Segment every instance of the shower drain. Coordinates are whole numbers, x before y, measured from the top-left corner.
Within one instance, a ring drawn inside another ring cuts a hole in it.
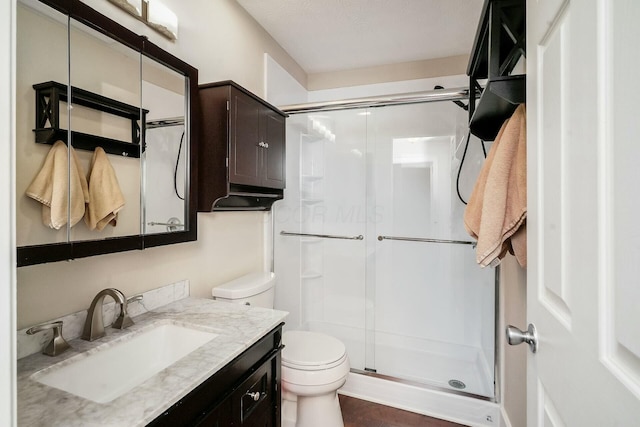
[[[455,379],[452,379],[448,381],[448,384],[452,387],[458,389],[465,389],[466,387],[465,383],[459,380]]]

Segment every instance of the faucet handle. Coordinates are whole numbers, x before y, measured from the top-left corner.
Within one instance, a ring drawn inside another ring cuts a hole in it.
[[[128,308],[127,310],[128,303],[141,300],[143,295],[137,295],[125,300],[124,302],[119,304],[120,306],[120,313],[116,319],[112,324],[112,327],[118,329],[124,329],[129,327],[135,324],[128,314]]]
[[[29,328],[26,332],[27,334],[32,335],[38,332],[53,329],[53,337],[43,349],[43,354],[55,357],[71,347],[70,346],[62,335],[63,321],[56,321],[54,322],[46,323]]]
[[[143,294],[138,294],[126,299],[127,304],[134,303],[132,302],[137,302],[143,300]]]

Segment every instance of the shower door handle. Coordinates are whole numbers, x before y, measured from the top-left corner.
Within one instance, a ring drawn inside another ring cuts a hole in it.
[[[530,348],[533,353],[537,353],[538,343],[538,338],[536,329],[533,324],[529,324],[526,332],[519,329],[519,328],[509,325],[506,329],[506,333],[507,341],[509,345],[518,345],[524,342],[529,344]]]

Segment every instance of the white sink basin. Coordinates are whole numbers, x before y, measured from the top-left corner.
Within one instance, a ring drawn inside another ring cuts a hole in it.
[[[77,360],[61,362],[59,367],[54,366],[35,374],[31,377],[37,381],[99,403],[106,403],[124,394],[219,335],[216,334],[172,323],[163,323],[151,326],[149,330],[136,334],[131,337],[124,337],[121,341],[107,344],[103,349],[85,357],[79,356]]]

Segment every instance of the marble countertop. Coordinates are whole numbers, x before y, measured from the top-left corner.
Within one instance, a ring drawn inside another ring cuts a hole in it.
[[[56,357],[34,354],[17,361],[18,426],[144,426],[248,348],[285,319],[286,312],[204,299],[186,298],[158,308],[134,318],[134,325],[124,330],[105,328],[107,336],[92,342],[77,339],[70,341],[71,349]],[[107,403],[100,404],[42,384],[31,377],[39,371],[59,363],[68,365],[70,357],[76,359],[95,352],[97,347],[120,341],[126,335],[144,332],[154,323],[167,321],[184,324],[216,333],[218,336],[125,394]]]

